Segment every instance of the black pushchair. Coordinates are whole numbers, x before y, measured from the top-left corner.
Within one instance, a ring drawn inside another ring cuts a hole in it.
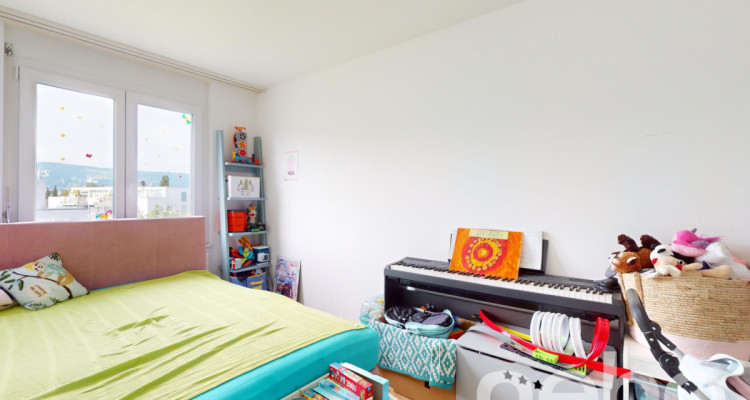
[[[680,359],[689,362],[690,368],[696,371],[703,366],[721,371],[725,371],[731,368],[743,369],[743,363],[729,357],[730,361],[726,359],[703,361],[684,353],[662,334],[660,325],[649,319],[636,290],[631,288],[627,292],[628,301],[633,317],[649,345],[651,352],[661,367],[681,389],[685,390],[691,399],[712,400],[722,400],[747,399],[726,387],[723,381],[724,393],[720,387],[708,387],[708,390],[712,390],[709,397],[704,391],[706,387],[702,385],[704,390],[690,380],[680,368]],[[696,380],[695,373],[691,379]],[[680,399],[685,396],[681,392]],[[662,345],[669,350],[665,351]]]

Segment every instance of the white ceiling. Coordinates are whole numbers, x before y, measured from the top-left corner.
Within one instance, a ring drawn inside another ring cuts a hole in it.
[[[0,0],[0,5],[84,32],[163,56],[257,86],[268,87],[368,54],[393,45],[485,14],[521,1],[517,0],[206,0],[130,0],[126,1],[100,0]]]

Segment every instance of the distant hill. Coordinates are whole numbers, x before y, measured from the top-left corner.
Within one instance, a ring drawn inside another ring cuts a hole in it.
[[[111,169],[84,166],[53,162],[41,162],[36,165],[39,170],[46,171],[44,179],[48,187],[52,188],[56,185],[59,190],[75,186],[84,186],[86,182],[92,181],[96,183],[96,186],[113,186],[113,178]],[[143,180],[146,186],[160,186],[162,178],[166,174],[169,178],[169,187],[189,187],[190,175],[186,173],[180,173],[156,171],[143,171],[139,173],[139,186]]]

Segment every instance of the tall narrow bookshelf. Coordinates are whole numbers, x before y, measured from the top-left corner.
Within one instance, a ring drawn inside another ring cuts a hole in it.
[[[239,239],[244,236],[248,237],[254,246],[267,245],[267,230],[252,232],[229,232],[227,211],[231,211],[247,209],[249,205],[255,204],[258,220],[266,224],[265,207],[265,193],[263,179],[263,165],[232,162],[226,160],[232,158],[224,156],[224,137],[223,130],[217,130],[217,142],[219,182],[221,244],[222,260],[221,272],[223,280],[229,280],[229,272],[244,272],[256,269],[264,269],[268,271],[269,262],[259,263],[237,269],[231,269],[231,257],[229,253],[229,247],[237,248]],[[228,195],[227,183],[229,175],[253,176],[260,178],[259,197],[233,197]],[[255,156],[262,161],[260,137],[255,137],[253,143]]]

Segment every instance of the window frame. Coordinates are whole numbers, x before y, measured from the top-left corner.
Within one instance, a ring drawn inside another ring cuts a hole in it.
[[[141,105],[192,114],[193,118],[191,123],[192,129],[191,146],[193,161],[191,165],[190,175],[191,179],[190,186],[190,206],[187,216],[204,215],[198,211],[203,210],[202,196],[198,195],[198,188],[203,186],[198,176],[203,169],[202,134],[202,115],[200,107],[186,103],[145,94],[134,91],[126,91],[126,129],[125,133],[126,141],[126,197],[125,201],[126,209],[125,214],[127,218],[137,218],[137,106]]]
[[[113,213],[115,218],[137,218],[137,117],[136,112],[138,104],[189,113],[193,114],[192,127],[192,153],[193,161],[191,167],[191,207],[187,216],[203,215],[203,196],[199,195],[204,188],[203,175],[202,110],[200,106],[142,93],[124,88],[101,84],[21,66],[19,84],[18,185],[17,222],[35,222],[36,205],[35,184],[36,164],[36,111],[37,83],[114,99],[114,143]],[[29,157],[22,157],[23,153]]]
[[[117,203],[125,200],[125,106],[126,94],[125,90],[33,69],[26,67],[21,67],[19,85],[19,132],[18,145],[19,149],[18,170],[18,221],[35,221],[36,205],[35,187],[36,161],[36,135],[37,85],[41,84],[98,96],[112,98],[114,102],[114,126],[113,149],[114,154],[113,203],[113,213],[115,218],[125,218],[125,209]],[[30,155],[26,157],[20,157],[24,154]]]

